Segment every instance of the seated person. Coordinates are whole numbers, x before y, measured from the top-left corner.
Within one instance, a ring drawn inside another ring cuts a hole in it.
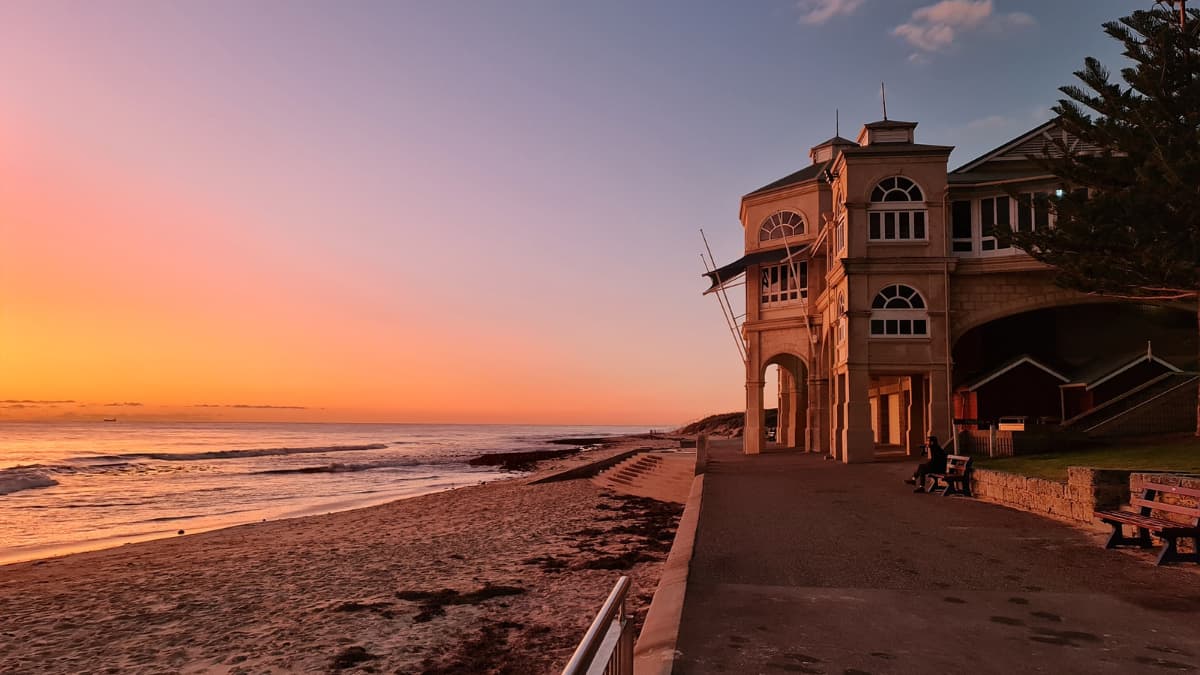
[[[931,434],[927,439],[925,447],[925,454],[928,459],[919,465],[911,478],[905,480],[906,483],[913,484],[917,486],[914,490],[915,494],[925,492],[926,476],[932,473],[943,473],[946,469],[947,455],[940,445],[936,436]]]

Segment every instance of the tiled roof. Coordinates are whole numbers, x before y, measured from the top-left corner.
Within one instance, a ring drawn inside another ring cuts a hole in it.
[[[823,180],[823,170],[829,165],[829,161],[811,165],[757,189],[745,195],[744,198],[798,184],[814,180]]]

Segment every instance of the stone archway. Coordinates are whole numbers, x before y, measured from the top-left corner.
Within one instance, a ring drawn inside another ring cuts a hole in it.
[[[808,366],[802,358],[790,353],[781,353],[770,357],[764,361],[760,379],[765,379],[766,371],[772,366],[778,367],[778,399],[774,447],[778,449],[787,449],[803,451],[807,448],[808,398]]]

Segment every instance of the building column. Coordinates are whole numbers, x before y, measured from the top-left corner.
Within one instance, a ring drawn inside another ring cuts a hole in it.
[[[844,458],[844,443],[845,411],[844,406],[846,382],[846,377],[844,373],[839,373],[834,376],[831,401],[832,421],[831,448],[833,457],[840,461]]]
[[[787,447],[789,435],[792,429],[790,422],[794,400],[791,395],[794,389],[790,383],[791,377],[789,372],[784,367],[778,367],[778,400],[777,409],[776,444],[782,447]]]
[[[764,381],[751,381],[747,380],[746,385],[746,414],[743,438],[743,448],[745,454],[758,454],[762,452],[763,446],[763,393]]]
[[[907,452],[908,456],[919,456],[924,443],[925,429],[925,395],[924,376],[916,375],[909,378],[910,386],[907,415],[908,419]]]
[[[828,438],[830,427],[828,398],[830,395],[827,379],[810,378],[808,381],[806,437],[807,435],[806,448],[808,452],[828,452],[831,447]]]
[[[789,426],[790,432],[786,439],[788,448],[796,449],[803,451],[805,447],[807,412],[807,389],[799,386],[796,377],[790,377],[788,394],[791,404]]]
[[[846,399],[843,405],[845,411],[844,415],[845,427],[843,431],[843,462],[848,463],[870,462],[874,460],[874,433],[871,422],[871,408],[869,399],[870,376],[865,368],[851,368],[846,375]]]
[[[934,370],[929,373],[929,429],[928,433],[937,436],[940,444],[944,447],[953,441],[952,435],[951,421],[948,397],[949,393],[949,385],[946,370]]]

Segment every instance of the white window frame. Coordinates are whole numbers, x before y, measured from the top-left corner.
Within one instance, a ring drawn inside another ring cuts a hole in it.
[[[759,295],[761,308],[769,308],[789,305],[808,299],[808,274],[807,261],[796,261],[772,265],[763,265],[760,269],[760,286]],[[794,266],[799,275],[803,285],[797,284],[792,272]]]
[[[870,339],[930,339],[930,328],[928,314],[928,306],[919,290],[903,283],[891,283],[882,287],[873,298],[869,327]],[[887,305],[904,303],[905,307],[875,307],[876,302],[882,297]],[[897,288],[897,296],[886,296],[885,292]],[[923,322],[924,332],[916,332],[918,321]],[[896,332],[888,332],[890,322],[894,322]],[[876,332],[878,322],[883,322],[882,332]],[[919,301],[920,307],[913,307],[913,299]],[[904,326],[908,326],[909,332],[900,332]]]
[[[868,221],[867,226],[868,242],[873,244],[884,243],[929,242],[929,222],[928,213],[925,201],[871,201],[868,207]],[[918,183],[904,176],[890,176],[883,179],[873,187],[871,198],[884,181],[901,178],[911,183],[924,199],[925,191]],[[915,236],[918,218],[923,236]],[[907,219],[908,236],[901,235]],[[893,236],[889,236],[888,221],[890,217],[892,222],[890,231]],[[886,191],[898,190],[892,188]]]
[[[764,218],[759,227],[759,244],[780,240],[780,241],[802,236],[808,232],[808,224],[804,216],[797,211],[789,209],[781,209]],[[777,236],[764,236],[768,224],[771,224],[773,229],[791,228],[794,232],[790,235],[784,234]],[[798,228],[795,224],[788,225],[783,223],[780,219],[789,216],[795,216],[799,223],[798,227],[799,231],[794,231]]]
[[[1032,202],[1041,194],[1052,199],[1053,192],[1049,190],[1036,192],[1032,191],[1019,193],[1017,199],[1005,194],[996,194],[951,200],[950,225],[951,247],[952,254],[961,257],[982,258],[1008,256],[1023,253],[1019,248],[1013,246],[1001,247],[999,241],[994,235],[984,237],[983,232],[983,218],[986,200],[1008,199],[1008,225],[1016,231],[1025,231],[1019,228],[1022,208],[1028,208],[1031,227],[1034,231],[1042,227],[1055,227],[1055,216],[1052,210],[1047,209],[1045,225],[1039,227],[1036,204]],[[971,236],[970,240],[953,237],[954,213],[953,203],[964,201],[970,202],[971,224]],[[954,251],[954,245],[959,243],[970,243],[971,251]],[[995,225],[1000,220],[994,202],[991,206]],[[1032,201],[1027,207],[1021,203],[1021,199],[1027,197]],[[985,244],[991,245],[991,249],[985,249]]]

